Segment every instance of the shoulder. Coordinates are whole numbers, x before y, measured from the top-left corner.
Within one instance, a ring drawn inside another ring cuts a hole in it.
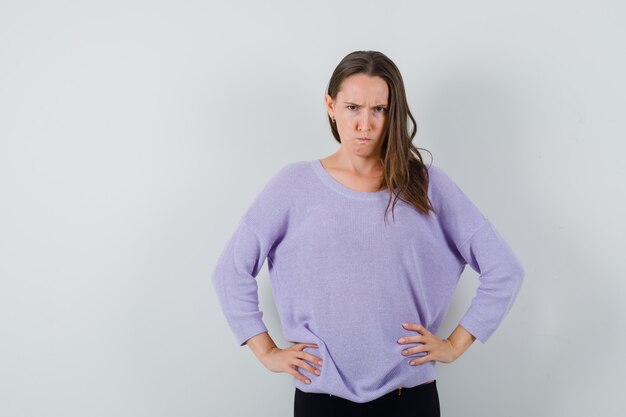
[[[298,183],[310,169],[310,162],[306,161],[296,161],[287,163],[279,167],[272,173],[262,189],[261,194],[270,193],[282,193],[294,190],[300,187]]]
[[[457,241],[462,241],[482,224],[487,219],[470,197],[457,183],[455,179],[439,166],[431,164],[429,168],[429,197],[433,205],[438,212],[438,216],[448,229],[454,233],[458,232],[460,237]]]
[[[429,168],[429,196],[434,205],[441,208],[446,209],[462,210],[470,212],[476,212],[477,208],[466,191],[461,188],[454,176],[450,175],[446,170],[437,165],[431,164]]]
[[[458,190],[459,188],[455,182],[441,166],[431,163],[429,164],[425,164],[428,170],[428,194],[434,204],[439,205],[448,193],[452,190]]]
[[[245,212],[244,217],[249,223],[258,224],[265,221],[269,218],[274,218],[287,215],[293,205],[295,196],[299,193],[302,188],[302,182],[306,175],[303,175],[310,169],[308,161],[294,161],[280,166],[275,170],[257,193],[251,204]]]
[[[449,174],[447,170],[438,165],[432,164],[427,165],[429,173],[429,189],[432,189],[433,193],[444,196],[447,194],[452,194],[452,195],[463,192],[457,181],[456,176]]]
[[[281,165],[276,171],[271,180],[278,180],[293,179],[293,176],[296,176],[306,171],[310,170],[311,161],[300,160],[298,161],[291,162]]]
[[[441,167],[437,164],[431,163],[425,165],[428,170],[429,176],[429,185],[435,186],[445,186],[447,182],[451,182],[452,180],[446,171]]]

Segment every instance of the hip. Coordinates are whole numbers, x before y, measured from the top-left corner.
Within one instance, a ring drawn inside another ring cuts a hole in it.
[[[355,416],[361,417],[366,416],[392,415],[396,417],[405,417],[414,416],[418,411],[420,416],[431,417],[440,417],[440,407],[436,379],[413,387],[400,387],[382,396],[370,401],[359,403],[331,394],[305,392],[297,388],[294,395],[294,417],[310,417],[322,415],[329,417],[336,416],[346,417]]]

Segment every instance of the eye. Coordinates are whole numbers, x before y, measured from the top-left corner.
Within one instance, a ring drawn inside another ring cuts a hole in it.
[[[375,108],[379,110],[378,111],[379,113],[383,113],[386,109],[384,107],[378,106],[380,107]]]
[[[348,109],[353,110],[352,108],[356,108],[356,106],[354,105],[348,105],[347,107]]]

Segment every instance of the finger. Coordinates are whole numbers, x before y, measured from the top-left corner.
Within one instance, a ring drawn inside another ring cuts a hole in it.
[[[420,324],[416,324],[415,329],[418,333],[419,334],[415,337],[424,338],[432,338],[434,335],[427,328]]]
[[[302,351],[300,356],[299,357],[307,360],[312,363],[314,363],[321,366],[322,364],[322,360],[319,358],[307,352]]]
[[[302,382],[306,384],[310,384],[310,380],[303,375],[301,373],[297,372],[295,368],[291,366],[288,366],[288,368],[287,372]]]
[[[430,354],[428,354],[419,358],[413,359],[409,362],[409,365],[414,366],[422,364],[429,361],[434,360],[434,357]]]
[[[306,348],[309,347],[314,347],[310,345],[305,343],[296,343],[286,348],[285,350],[294,351],[301,351]]]
[[[398,343],[402,344],[413,343],[423,343],[425,338],[425,336],[420,335],[416,335],[414,336],[402,336],[402,337],[398,339]]]
[[[303,360],[299,359],[296,359],[294,363],[299,367],[317,375],[319,375],[320,371],[312,366],[307,362]]]
[[[418,323],[404,323],[402,326],[404,329],[414,331],[419,331],[420,324]]]
[[[423,344],[421,344],[417,346],[408,347],[401,352],[402,355],[408,356],[424,352],[428,352],[429,347]]]
[[[409,323],[405,324],[407,325],[403,324],[403,328],[410,330],[419,331],[417,332],[424,333],[429,333],[429,331],[423,326],[419,323]]]
[[[319,346],[315,344],[309,343],[300,343],[294,346],[294,347],[300,350],[301,350],[307,347],[311,347],[318,348]]]
[[[414,354],[418,352],[415,352],[415,348],[413,346],[412,348],[408,348],[402,351],[401,354],[405,356],[409,356]]]

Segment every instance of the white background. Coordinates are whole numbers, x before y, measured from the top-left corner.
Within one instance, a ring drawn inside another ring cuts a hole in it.
[[[399,1],[235,2],[127,1],[0,1],[0,416],[290,416],[293,399],[292,376],[266,371],[247,347],[239,347],[221,312],[209,278],[214,263],[245,209],[271,176],[285,163],[323,157],[337,150],[326,120],[323,96],[333,68],[352,50],[379,50],[393,59],[403,74],[410,107],[420,126],[414,144],[426,149],[492,221],[518,255],[526,268],[525,284],[508,316],[486,345],[476,341],[455,363],[436,365],[443,416],[617,416],[626,414],[625,308],[626,282],[623,270],[625,225],[626,7],[622,1]],[[476,272],[466,269],[439,337],[447,337],[469,305],[478,283]],[[266,266],[258,277],[263,316],[276,343],[286,347],[272,300]]]

